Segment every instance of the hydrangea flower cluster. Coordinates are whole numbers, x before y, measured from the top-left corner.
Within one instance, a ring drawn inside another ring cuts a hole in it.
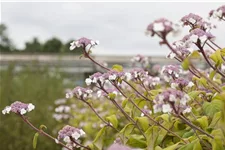
[[[76,48],[76,47],[80,48],[79,47],[87,48],[85,49],[88,50],[93,47],[97,45],[99,45],[99,41],[94,41],[90,39],[83,37],[79,39],[75,41],[74,40],[71,44],[70,42],[70,50],[72,50]]]
[[[167,113],[171,113],[178,114],[183,113],[183,114],[191,112],[191,107],[187,106],[187,102],[191,99],[190,98],[188,95],[181,91],[173,89],[170,89],[163,91],[161,94],[157,95],[155,99],[152,101],[154,102],[153,109],[155,113],[160,112]]]
[[[172,52],[171,51],[167,57],[168,58],[173,59],[176,55],[177,53],[180,57],[185,58],[191,53],[194,51],[193,49],[188,47],[189,45],[188,41],[187,43],[180,41],[176,41],[178,42],[174,42],[172,46],[174,50],[176,53]]]
[[[32,111],[35,107],[34,105],[30,103],[28,104],[23,103],[19,101],[17,101],[13,103],[9,106],[7,106],[2,110],[2,114],[10,114],[8,113],[13,112],[17,114],[23,115],[27,113],[28,112]]]
[[[113,93],[111,94],[115,94],[116,97],[119,93],[121,96],[121,93],[115,88],[108,88],[106,89],[104,90],[106,91],[100,90],[98,90],[97,93],[97,97],[99,98],[103,96],[106,97],[110,98],[108,94]]]
[[[80,87],[79,86],[75,88],[71,91],[72,92],[66,93],[66,98],[70,98],[74,96],[79,99],[83,100],[87,100],[88,98],[92,97],[92,93],[93,91],[91,89]]]
[[[193,30],[192,30],[189,35],[187,35],[181,40],[187,44],[185,45],[189,45],[189,47],[190,47],[192,43],[196,43],[200,42],[201,45],[203,45],[206,40],[209,40],[214,38],[216,37],[211,34],[211,33],[203,31],[202,29],[197,28]]]
[[[139,55],[136,56],[131,59],[131,62],[133,62],[133,66],[136,62],[142,63],[140,64],[143,65],[143,67],[147,67],[149,64],[149,62],[148,57],[143,56],[139,54]]]
[[[190,88],[194,86],[194,83],[183,78],[179,78],[177,79],[176,79],[172,81],[171,82],[171,88],[176,89],[178,88],[182,90],[183,89],[187,87],[188,88]]]
[[[148,72],[141,68],[136,68],[134,69],[133,69],[130,71],[126,73],[125,74],[127,80],[131,80],[135,82],[137,81],[137,82],[141,80],[142,81],[148,76]]]
[[[68,125],[64,126],[58,133],[58,140],[62,140],[67,143],[67,146],[71,148],[76,147],[74,146],[78,146],[74,143],[72,142],[75,141],[79,139],[82,135],[85,135],[85,132],[81,129],[76,128]]]
[[[178,29],[177,26],[176,26],[170,21],[164,18],[163,18],[156,20],[152,23],[148,25],[147,30],[147,32],[145,33],[152,35],[150,36],[155,36],[153,35],[157,34],[162,37],[166,36],[166,35],[172,31],[177,32]]]
[[[160,84],[160,78],[158,77],[147,76],[143,81],[144,85],[150,89],[154,87],[155,87],[155,86]]]
[[[225,5],[224,5],[220,7],[216,10],[211,10],[209,14],[209,17],[215,18],[221,20],[225,20]]]
[[[183,26],[190,26],[192,29],[199,28],[203,30],[208,32],[209,31],[213,28],[216,28],[216,26],[210,23],[203,20],[203,18],[198,15],[191,13],[187,15],[183,17],[182,17],[181,21],[183,24]]]
[[[181,69],[180,66],[176,65],[166,65],[168,66],[163,66],[161,72],[161,74],[166,82],[168,82],[172,79],[174,80],[178,78],[180,73],[181,73]]]
[[[104,84],[105,80],[103,77],[103,74],[99,72],[98,72],[96,73],[95,73],[85,80],[86,85],[88,86],[92,84],[99,84],[101,86]]]
[[[184,26],[191,25],[194,27],[194,25],[198,25],[196,24],[202,21],[202,17],[201,17],[198,15],[191,13],[187,15],[185,15],[185,16],[181,18],[181,22],[182,22]]]

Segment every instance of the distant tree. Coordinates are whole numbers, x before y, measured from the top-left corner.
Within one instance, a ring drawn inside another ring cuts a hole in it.
[[[75,50],[70,51],[69,46],[70,48],[70,43],[74,40],[71,40],[69,41],[65,44],[63,46],[63,52],[66,53],[70,52],[75,54],[76,55],[80,55],[84,52],[82,52],[82,48],[81,47],[79,48],[73,49]]]
[[[55,38],[52,38],[48,40],[44,43],[42,51],[45,52],[61,52],[63,45],[63,44],[60,39],[53,37]]]
[[[24,51],[29,52],[41,52],[41,50],[42,46],[37,37],[34,37],[32,41],[31,42],[27,42],[25,43],[25,47]]]
[[[7,26],[4,24],[0,24],[0,52],[9,52],[13,50],[13,46],[11,41],[8,36],[7,31]]]

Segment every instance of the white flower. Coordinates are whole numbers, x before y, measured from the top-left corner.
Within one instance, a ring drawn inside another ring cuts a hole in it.
[[[65,106],[64,109],[65,112],[70,112],[70,108],[71,109],[69,106]]]
[[[68,99],[73,97],[73,93],[71,92],[67,93],[66,94],[66,98]]]
[[[94,46],[95,45],[95,41],[91,41],[91,45]]]
[[[29,103],[28,106],[28,112],[32,111],[35,107],[33,104]]]
[[[177,85],[176,83],[171,83],[171,88],[176,89]]]
[[[167,57],[171,59],[172,59],[177,55],[174,53],[170,53]]]
[[[83,93],[83,98],[86,98],[87,96],[86,92],[84,95]]]
[[[5,115],[5,114],[9,114],[10,110],[11,112],[11,107],[10,106],[6,106],[5,109],[2,110],[2,114]]]
[[[68,143],[71,142],[70,138],[71,137],[68,136],[64,137],[63,141],[64,139],[64,142]]]
[[[169,69],[168,72],[170,74],[172,74],[173,71]]]
[[[196,21],[195,19],[191,18],[189,20],[190,23],[194,24]]]
[[[164,76],[164,80],[167,82],[171,81],[170,80],[170,78],[166,76]]]
[[[158,105],[154,105],[153,107],[154,113],[161,112],[161,107],[158,107]]]
[[[188,107],[184,110],[183,111],[184,115],[186,113],[190,113],[192,109],[191,107]]]
[[[115,80],[117,76],[114,74],[109,76],[109,80]]]
[[[190,38],[192,42],[196,43],[199,37],[196,35],[192,35]]]
[[[169,97],[169,99],[171,102],[175,102],[176,101],[176,97],[175,96],[171,94]]]
[[[27,112],[26,111],[23,107],[20,111],[20,114],[23,115]]]
[[[76,48],[76,42],[74,41],[70,43],[70,50],[72,50]]]
[[[75,140],[79,139],[80,135],[81,136],[78,132],[74,132],[72,135],[72,136]]]
[[[86,134],[81,128],[80,130],[80,134],[81,136]]]
[[[203,43],[207,40],[207,36],[205,35],[203,36],[202,36],[199,38],[202,43]]]
[[[156,32],[160,31],[158,32],[163,31],[164,31],[165,27],[164,27],[163,23],[159,22],[161,23],[154,23],[153,26],[153,30]]]
[[[58,144],[59,143],[58,139],[55,139],[55,143]]]
[[[127,72],[126,71],[125,76],[128,81],[132,79],[132,77],[131,73]]]
[[[81,89],[78,89],[78,95],[81,96],[82,94],[82,93]]]
[[[187,86],[188,87],[190,88],[194,86],[194,83],[193,82],[189,82]]]
[[[162,108],[163,113],[171,113],[172,111],[172,109],[170,105],[168,104],[164,104],[163,103]]]
[[[97,90],[97,96],[98,98],[101,97],[102,93],[103,92],[99,90],[98,92]]]
[[[85,82],[87,86],[91,85],[92,81],[90,78],[87,78],[85,81]]]

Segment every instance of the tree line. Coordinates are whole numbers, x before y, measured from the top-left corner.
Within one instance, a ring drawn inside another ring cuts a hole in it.
[[[53,37],[49,39],[44,42],[40,42],[38,38],[36,37],[35,37],[29,41],[25,42],[25,46],[24,49],[20,49],[15,46],[10,38],[7,33],[7,26],[4,24],[0,24],[0,52],[3,53],[72,53],[77,52],[74,54],[78,54],[78,55],[82,53],[82,49],[79,49],[79,48],[75,51],[71,51],[69,50],[70,44],[72,41],[73,40],[68,40],[68,42],[64,43],[58,38],[57,37]]]

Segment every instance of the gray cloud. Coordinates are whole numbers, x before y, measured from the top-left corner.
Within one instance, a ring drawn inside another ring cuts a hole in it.
[[[146,37],[144,33],[147,25],[155,19],[162,17],[165,17],[173,21],[178,21],[183,16],[191,12],[198,14],[205,18],[206,18],[210,10],[219,7],[223,3],[140,3],[136,2],[124,3],[103,3],[105,2],[97,3],[92,2],[87,3],[71,2],[35,2],[31,3],[27,2],[21,3],[2,3],[2,21],[8,25],[9,29],[9,34],[17,46],[22,47],[24,42],[29,40],[33,37],[36,36],[43,41],[53,36],[57,36],[65,42],[70,39],[78,38],[84,36],[99,40],[100,44],[95,51],[96,54],[133,55],[139,53],[149,55],[166,55],[169,50],[164,46],[162,47],[158,45],[159,39],[155,37],[154,38]],[[213,31],[213,34],[217,36],[218,38],[217,42],[222,45],[225,39],[225,25],[219,22],[218,31]]]

